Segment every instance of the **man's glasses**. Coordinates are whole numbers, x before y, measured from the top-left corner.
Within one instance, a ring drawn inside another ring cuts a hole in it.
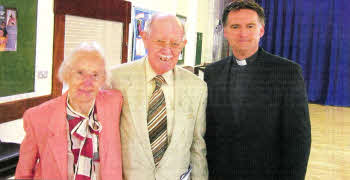
[[[152,40],[152,41],[156,46],[161,47],[166,47],[168,46],[173,49],[180,49],[182,46],[183,42],[181,41],[172,41],[156,40]]]

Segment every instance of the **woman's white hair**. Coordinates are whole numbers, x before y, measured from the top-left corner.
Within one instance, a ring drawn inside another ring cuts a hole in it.
[[[78,47],[74,49],[72,53],[66,58],[64,59],[59,68],[58,74],[58,78],[62,83],[66,83],[65,80],[66,82],[65,76],[68,71],[72,69],[71,65],[74,60],[76,60],[76,56],[78,53],[87,52],[96,52],[101,58],[104,62],[105,68],[104,68],[106,80],[105,79],[105,84],[108,88],[110,85],[110,73],[107,67],[107,64],[104,55],[103,50],[99,44],[95,42],[81,42]]]

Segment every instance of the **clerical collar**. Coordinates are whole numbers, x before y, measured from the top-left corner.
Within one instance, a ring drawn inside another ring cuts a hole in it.
[[[236,61],[239,66],[243,66],[247,65],[247,63],[245,59],[244,60],[240,60],[236,59]]]
[[[242,60],[238,60],[234,55],[233,53],[233,56],[239,66],[244,66],[248,64],[250,64],[254,61],[255,61],[256,58],[258,53],[258,49],[253,55],[247,58]]]

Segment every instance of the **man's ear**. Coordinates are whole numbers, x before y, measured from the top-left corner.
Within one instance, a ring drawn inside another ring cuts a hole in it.
[[[263,25],[261,25],[259,32],[260,30],[260,39],[264,34],[264,29],[265,29]]]
[[[183,46],[182,44],[183,47],[181,48],[185,47],[186,43],[187,45],[187,40],[186,38],[183,42]]]
[[[142,31],[141,30],[140,35],[143,41],[145,47],[147,50],[148,42],[148,33],[144,31]]]
[[[146,37],[147,39],[147,33],[145,31],[141,31],[140,34],[141,38],[144,40]]]

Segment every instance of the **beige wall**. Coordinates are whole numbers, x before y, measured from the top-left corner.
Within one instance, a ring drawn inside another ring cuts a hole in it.
[[[213,30],[214,26],[211,24],[213,20],[211,19],[213,19],[210,7],[211,0],[204,0],[206,1],[202,1],[198,2],[198,14],[197,18],[198,24],[197,23],[198,32],[202,32],[203,33],[202,50],[202,55],[201,57],[202,63],[205,62],[211,61],[212,57],[212,44]]]
[[[176,10],[176,13],[183,16],[187,16],[188,12],[188,0],[180,0],[176,1],[178,2]]]
[[[23,128],[23,123],[22,119],[17,119],[19,120],[16,120],[0,124],[0,137],[1,141],[6,142],[10,142],[21,143],[25,135],[25,132]]]
[[[191,4],[191,2],[187,0],[179,0],[178,3],[176,13],[187,17],[191,15],[191,11],[193,11],[195,5],[195,11],[196,11],[194,19],[196,20],[195,33],[199,32],[203,33],[202,48],[202,63],[211,60],[212,50],[212,44],[213,30],[211,30],[215,27],[211,24],[213,18],[211,14],[212,10],[211,11],[210,4],[215,0],[191,0],[192,2],[195,1],[196,5]],[[196,38],[198,37],[194,36],[192,40],[193,40],[195,44],[193,45],[196,45]],[[193,48],[191,47],[187,49],[191,50]],[[195,58],[195,54],[194,52],[194,57],[192,58]],[[197,46],[194,46],[194,50],[195,48]]]

